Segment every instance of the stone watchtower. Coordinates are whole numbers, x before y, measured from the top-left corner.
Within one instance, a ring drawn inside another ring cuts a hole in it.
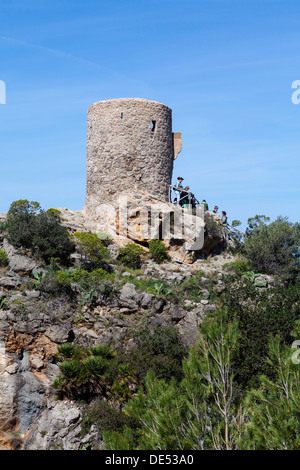
[[[164,202],[168,200],[169,185],[171,184],[174,160],[181,150],[181,133],[172,134],[172,109],[160,103],[143,99],[133,98],[124,98],[97,102],[88,109],[87,150],[87,186],[85,212],[92,217],[100,203],[114,203],[120,194],[126,194],[138,193],[155,196]]]

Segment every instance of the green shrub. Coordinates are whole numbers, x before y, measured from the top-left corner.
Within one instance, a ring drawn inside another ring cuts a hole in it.
[[[43,258],[48,263],[52,257],[59,257],[63,262],[67,263],[70,255],[74,250],[74,245],[70,239],[66,228],[60,225],[57,215],[50,212],[46,212],[42,210],[38,202],[24,200],[20,200],[12,203],[8,212],[5,228],[8,241],[15,246],[30,249],[34,256]]]
[[[150,293],[159,296],[167,296],[172,294],[172,290],[169,284],[165,281],[151,278],[141,279],[136,279],[133,275],[130,279],[130,281],[135,285],[138,290]]]
[[[157,239],[153,239],[149,241],[149,249],[151,256],[154,260],[155,262],[159,263],[163,261],[167,258],[168,249],[164,243],[161,240]]]
[[[91,303],[94,298],[94,294],[99,293],[108,296],[115,290],[114,283],[115,278],[113,273],[111,274],[105,270],[101,268],[96,269],[91,271],[86,270],[81,267],[77,267],[76,269],[70,269],[64,274],[69,278],[69,282],[77,284],[84,290],[81,292],[82,298],[83,303]]]
[[[239,343],[239,351],[235,358],[236,378],[243,389],[249,386],[256,386],[259,382],[258,375],[269,373],[269,367],[267,363],[268,349],[268,340],[270,335],[279,335],[285,344],[289,345],[293,343],[292,333],[295,322],[300,316],[300,293],[299,286],[278,286],[258,291],[253,283],[245,283],[243,278],[236,279],[233,275],[224,280],[225,288],[221,295],[221,301],[227,312],[230,321],[235,318],[239,321],[240,329],[242,333]]]
[[[70,270],[69,273],[70,278],[71,282],[77,283],[83,287],[87,284],[89,288],[90,284],[91,273],[88,271],[79,266],[75,269]]]
[[[225,266],[228,271],[231,271],[236,272],[240,274],[244,274],[250,271],[250,264],[248,260],[244,258],[240,257],[237,256],[234,262],[226,264]]]
[[[4,267],[8,265],[8,259],[5,251],[4,250],[0,250],[0,267]]]
[[[130,364],[121,364],[118,368],[117,375],[112,385],[110,390],[110,394],[112,398],[116,400],[120,403],[128,401],[129,398],[131,398],[134,392],[134,387],[136,383],[136,369]]]
[[[66,361],[64,362],[59,365],[59,368],[64,379],[68,380],[69,381],[77,382],[79,383],[84,373],[84,369],[82,364],[79,360],[73,359],[74,360]]]
[[[265,226],[269,221],[270,223],[270,218],[264,215],[256,215],[255,217],[249,218],[248,219],[248,225],[246,229],[246,236],[248,237],[256,234],[259,233],[260,229]]]
[[[81,348],[73,343],[64,343],[58,346],[58,357],[60,360],[73,359],[77,359],[81,358],[82,354]]]
[[[106,396],[112,397],[118,402],[122,402],[127,397],[131,396],[131,385],[135,379],[132,375],[134,373],[132,368],[121,362],[116,358],[116,353],[108,346],[102,344],[88,348],[67,343],[58,348],[59,351],[56,357],[58,361],[62,361],[59,365],[60,372],[59,376],[52,385],[56,389],[65,394],[70,398],[75,398],[86,397],[89,399],[93,396],[101,394]]]
[[[259,225],[256,219],[254,225],[250,224],[251,230],[249,230],[242,247],[242,253],[249,261],[251,267],[254,272],[279,275],[286,283],[292,282],[293,283],[300,279],[300,235],[299,224],[293,224],[288,221],[287,218],[279,217],[273,222],[268,225],[260,219],[264,216],[256,216],[259,220]]]
[[[35,201],[21,200],[17,200],[12,203],[8,212],[8,216],[18,216],[23,215],[25,219],[26,218],[29,219],[31,215],[35,215],[41,211],[41,207],[39,203]]]
[[[98,238],[100,239],[103,244],[103,245],[107,247],[111,242],[112,244],[112,239],[111,235],[105,232],[99,232],[101,233],[97,233]]]
[[[182,301],[184,299],[189,300],[195,302],[200,302],[203,297],[202,291],[204,288],[208,290],[210,294],[210,299],[215,297],[214,287],[216,282],[217,281],[211,278],[208,280],[206,275],[201,271],[196,271],[193,276],[189,278],[173,288],[174,294],[178,299]],[[202,280],[202,278],[205,278],[205,284]]]
[[[96,286],[100,283],[104,281],[108,281],[113,282],[114,280],[114,275],[109,273],[105,270],[101,268],[96,269],[91,271],[86,270],[81,267],[77,267],[76,269],[68,271],[68,275],[71,281],[78,284],[85,290],[97,287]]]
[[[115,355],[116,353],[115,352],[111,350],[110,346],[105,344],[99,344],[101,345],[94,346],[88,349],[88,353],[92,356],[97,357],[101,357],[107,359],[111,359],[116,356]]]
[[[57,283],[60,285],[64,287],[69,287],[70,285],[70,280],[68,275],[64,272],[60,270],[56,272]]]
[[[234,227],[237,227],[243,224],[242,223],[242,222],[238,220],[233,220],[231,224],[233,228]]]
[[[272,379],[262,376],[260,378],[260,386],[259,388],[248,391],[245,402],[246,418],[242,431],[241,440],[241,450],[299,450],[300,421],[299,416],[300,402],[299,395],[300,383],[299,364],[294,363],[291,357],[291,350],[290,345],[282,345],[279,336],[271,337],[269,341],[269,348],[268,361],[274,373]]]
[[[109,258],[109,252],[100,239],[96,234],[79,232],[75,232],[74,236],[74,240],[76,244],[78,252],[79,252],[83,266],[89,270],[91,270],[103,267],[104,262]]]
[[[113,282],[114,278],[114,275],[109,273],[105,270],[101,268],[97,268],[99,269],[96,269],[91,272],[91,276],[92,280],[96,283],[98,283],[105,280]]]
[[[126,246],[119,249],[117,258],[120,264],[127,266],[133,269],[138,269],[140,268],[142,263],[141,258],[141,254],[145,253],[145,250],[140,246],[136,244],[132,243],[128,243]]]
[[[89,433],[91,426],[96,426],[97,430],[101,433],[107,431],[120,431],[124,426],[128,425],[132,428],[137,428],[137,423],[135,419],[130,418],[124,413],[116,409],[103,400],[99,400],[94,402],[88,407],[86,409],[83,418],[83,432]]]
[[[54,295],[54,296],[59,295],[62,293],[72,296],[72,292],[70,279],[68,275],[64,271],[60,270],[56,270],[48,269],[47,273],[43,273],[39,276],[36,272],[34,277],[38,277],[38,280],[34,282],[35,286],[39,288],[39,290],[47,294]]]
[[[89,356],[84,362],[84,366],[89,376],[95,378],[100,377],[103,375],[107,368],[107,363],[103,357],[99,356]]]
[[[5,230],[7,234],[8,241],[12,244],[19,247],[32,248],[33,243],[34,227],[34,220],[36,214],[40,213],[41,209],[39,203],[35,202],[30,202],[27,200],[20,200],[12,203],[8,212],[6,221],[5,226]]]
[[[137,343],[137,347],[130,350],[130,353],[124,353],[123,362],[130,365],[135,369],[137,378],[139,384],[144,384],[147,372],[150,369],[154,371],[157,377],[170,381],[172,377],[180,381],[183,373],[182,366],[182,361],[185,356],[186,351],[181,341],[180,335],[175,327],[171,326],[161,327],[163,326],[157,326],[150,330],[149,326],[144,326],[135,330],[132,335]]]
[[[48,214],[55,215],[58,219],[59,221],[61,218],[61,212],[57,209],[51,208],[46,211]]]

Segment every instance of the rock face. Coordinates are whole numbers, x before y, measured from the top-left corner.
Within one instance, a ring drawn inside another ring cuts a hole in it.
[[[106,344],[110,345],[132,343],[130,331],[139,326],[148,324],[150,331],[157,326],[176,325],[186,345],[192,344],[196,338],[196,331],[207,309],[214,306],[199,305],[194,309],[187,311],[180,307],[169,304],[152,294],[137,291],[135,285],[126,282],[119,293],[106,304],[100,300],[92,310],[84,307],[80,311],[72,312],[72,306],[65,303],[64,299],[58,299],[54,302],[49,302],[23,295],[16,301],[8,301],[5,310],[0,310],[0,448],[5,449],[14,448],[12,437],[19,436],[18,446],[24,449],[47,450],[55,449],[76,450],[84,447],[90,438],[81,434],[82,412],[79,405],[64,400],[58,402],[54,400],[51,385],[60,372],[55,360],[58,345],[67,342],[74,342],[80,345],[89,345]],[[78,315],[81,319],[78,324]]]
[[[43,411],[40,415],[38,421],[34,423],[25,439],[24,450],[47,450],[51,449],[56,450],[78,450],[91,440],[92,436],[89,434],[84,437],[81,436],[82,426],[82,416],[79,408],[74,402],[58,402],[53,400],[49,400]]]
[[[111,204],[100,204],[95,212],[92,216],[88,216],[85,208],[83,212],[86,217],[86,224],[92,232],[99,233],[104,232],[110,234],[116,243],[123,244],[130,242],[146,244],[152,239],[157,238],[162,238],[165,244],[169,246],[174,251],[181,249],[179,254],[186,259],[189,253],[195,251],[200,251],[204,243],[204,215],[200,208],[196,213],[191,211],[169,203],[163,202],[154,197],[137,193],[133,193],[129,195],[121,196]],[[218,243],[224,235],[223,227],[219,226],[220,230]]]
[[[108,300],[100,295],[91,306],[73,304],[63,294],[53,297],[45,297],[39,289],[27,283],[34,279],[30,269],[19,274],[12,270],[10,266],[0,269],[3,282],[0,300],[4,301],[0,310],[0,449],[59,449],[74,450],[81,449],[94,439],[93,435],[83,435],[82,430],[83,413],[79,404],[64,400],[55,401],[51,385],[59,373],[56,355],[60,344],[71,342],[84,346],[102,344],[114,345],[118,344],[133,347],[132,331],[141,326],[148,325],[150,332],[158,326],[175,326],[181,335],[183,343],[188,347],[196,340],[196,332],[201,323],[206,312],[214,308],[211,302],[201,303],[210,296],[208,292],[203,292],[203,301],[197,304],[190,302],[184,307],[168,302],[160,296],[141,291],[130,281],[130,272],[123,272],[124,284]],[[165,282],[170,285],[178,285],[192,276],[199,266],[180,262],[157,264],[149,260],[144,263],[141,275],[144,279],[152,279]],[[11,249],[7,241],[3,240],[1,247],[5,246],[9,253],[8,258],[18,255],[26,261],[27,255]],[[66,220],[74,231],[77,227],[76,221]],[[101,439],[97,438],[97,441],[101,449]],[[71,220],[75,214],[69,213]]]
[[[9,259],[9,266],[12,271],[16,273],[31,273],[34,271],[39,271],[40,266],[37,261],[27,256],[22,255],[18,254],[18,251],[4,238],[3,244],[3,248],[7,255]]]
[[[144,194],[156,195],[163,201],[168,200],[168,193],[171,182],[173,167],[173,162],[181,148],[180,141],[181,135],[177,132],[174,139],[172,131],[172,109],[160,103],[143,99],[133,98],[124,98],[97,102],[88,109],[87,154],[87,171],[86,212],[89,216],[93,216],[99,205],[106,202],[110,203],[123,192],[129,194],[134,191]]]
[[[28,253],[13,247],[2,235],[0,239],[0,248],[6,251],[8,265],[0,270],[0,449],[61,449],[75,450],[84,448],[95,437],[82,434],[82,410],[78,404],[65,401],[54,402],[51,385],[59,373],[56,357],[59,345],[70,342],[85,346],[103,344],[133,347],[132,331],[141,326],[148,326],[151,333],[156,327],[173,326],[179,331],[183,344],[188,347],[195,342],[197,330],[207,311],[215,309],[209,298],[209,291],[203,289],[200,303],[189,302],[184,306],[172,304],[159,295],[138,290],[131,280],[130,272],[122,272],[123,283],[120,289],[113,293],[109,299],[99,295],[91,306],[73,304],[62,294],[52,298],[43,295],[32,273],[43,273],[46,267]],[[127,200],[126,208],[116,208],[113,218],[107,218],[108,224],[114,225],[113,240],[109,247],[113,262],[120,245],[129,242],[141,243],[147,251],[147,244],[150,239],[162,235],[169,248],[169,261],[160,265],[148,259],[143,264],[141,278],[157,280],[158,284],[162,281],[171,286],[179,285],[193,276],[199,269],[210,275],[214,265],[196,257],[195,252],[199,254],[201,250],[193,250],[199,233],[204,233],[203,219],[181,209],[152,197],[133,193]],[[97,233],[103,230],[101,218],[88,218],[83,211],[70,211],[61,207],[61,221],[71,234],[76,231]],[[178,218],[186,218],[180,237],[174,222],[176,209]],[[74,253],[72,260],[76,265],[78,254]],[[221,226],[218,239],[223,239]],[[119,222],[123,220],[127,222],[123,225]],[[75,285],[76,295],[80,295]],[[211,241],[216,236],[214,231]],[[5,214],[0,219],[5,220]]]

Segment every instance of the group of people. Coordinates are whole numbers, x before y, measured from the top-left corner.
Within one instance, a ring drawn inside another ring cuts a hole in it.
[[[194,195],[188,190],[190,190],[189,186],[183,187],[183,182],[184,178],[180,177],[177,178],[178,182],[175,186],[175,197],[173,202],[177,205],[177,204],[184,208],[191,207],[192,209],[196,208],[197,202],[197,201]]]
[[[191,192],[189,192],[189,186],[183,187],[184,178],[178,177],[177,179],[178,181],[174,188],[175,188],[175,193],[174,204],[178,204],[184,208],[191,207],[192,209],[196,207],[199,203]],[[201,204],[201,208],[205,211],[203,213],[210,212],[207,202],[204,198]],[[227,225],[227,220],[228,220],[227,216],[226,211],[222,211],[221,221],[225,225]],[[211,212],[215,214],[218,214],[219,207],[215,205],[213,210]]]
[[[221,220],[224,225],[227,225],[227,220],[228,220],[226,211],[222,211],[222,213]],[[204,212],[209,212],[209,210],[207,202],[204,199],[201,204],[203,209],[204,209]],[[212,213],[217,214],[218,214],[219,207],[218,206],[214,206],[214,210],[213,208]]]

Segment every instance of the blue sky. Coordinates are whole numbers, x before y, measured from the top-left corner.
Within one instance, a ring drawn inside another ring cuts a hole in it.
[[[96,101],[124,97],[138,97],[162,102],[173,109],[173,131],[183,133],[183,149],[175,163],[174,180],[181,174],[199,199],[205,198],[211,207],[216,204],[228,214],[229,222],[238,218],[245,225],[248,218],[260,214],[268,215],[273,221],[278,215],[287,216],[293,222],[299,221],[300,129],[300,105],[292,104],[292,82],[300,79],[300,3],[293,0],[114,0],[98,0],[12,0],[0,3],[0,79],[6,83],[6,105],[0,105],[0,155],[1,159],[0,212],[7,211],[12,201],[22,198],[39,201],[43,208],[56,207],[80,209],[84,206],[85,191],[86,139],[87,108]]]

